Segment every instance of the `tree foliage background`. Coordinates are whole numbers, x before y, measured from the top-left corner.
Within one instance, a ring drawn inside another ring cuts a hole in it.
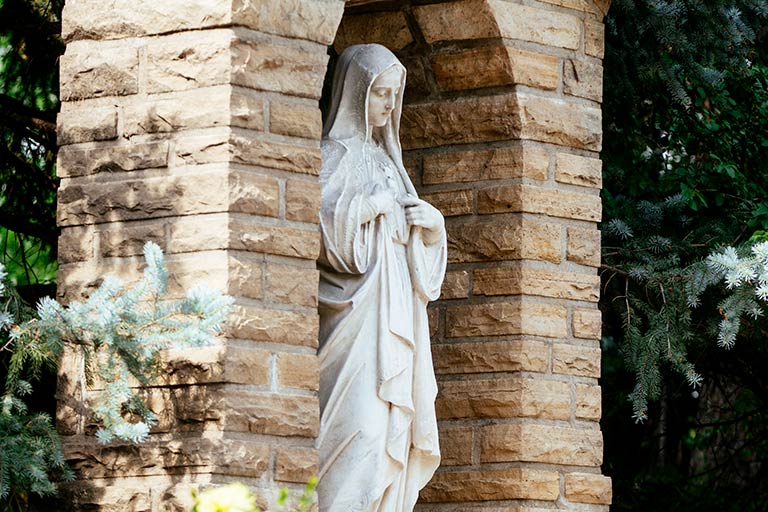
[[[714,251],[767,238],[768,225],[768,0],[614,0],[607,17],[604,92],[603,291],[601,306],[604,313],[603,363],[605,472],[613,477],[615,511],[765,511],[768,495],[768,347],[765,317],[743,317],[733,349],[718,347],[718,329],[728,312],[729,293],[722,285],[700,289],[698,304],[691,304],[691,288],[702,279],[701,262]],[[58,109],[58,59],[64,48],[59,36],[62,0],[0,0],[0,260],[7,267],[12,284],[50,283],[55,277],[56,236],[55,215],[55,116]]]
[[[766,237],[768,213],[768,3],[764,0],[614,0],[606,20],[604,151],[603,294],[600,302],[604,320],[603,361],[605,472],[614,478],[614,510],[764,511],[768,503],[768,379],[768,345],[763,303],[755,306],[757,318],[743,315],[733,347],[718,341],[722,325],[734,324],[733,305],[743,306],[750,297],[729,292],[724,285],[707,287],[704,258],[726,246],[747,246]]]

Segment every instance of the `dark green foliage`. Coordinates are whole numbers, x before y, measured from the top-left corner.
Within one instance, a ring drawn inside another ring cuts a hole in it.
[[[765,509],[765,456],[768,451],[768,417],[755,411],[768,410],[768,383],[762,376],[768,344],[760,323],[748,313],[761,302],[755,299],[754,286],[727,289],[722,273],[707,266],[706,258],[724,247],[746,245],[754,233],[768,228],[768,53],[766,47],[768,3],[763,0],[727,2],[615,0],[606,22],[605,101],[603,264],[604,359],[603,374],[606,472],[614,478],[614,511],[639,510],[757,511]],[[723,327],[740,330],[737,342],[722,334]],[[646,420],[635,426],[629,422],[631,415]]]
[[[0,245],[5,263],[15,282],[21,284],[47,281],[54,277],[47,268],[55,258],[57,230],[55,220],[55,200],[58,181],[55,176],[56,134],[56,113],[58,109],[58,60],[65,47],[60,39],[60,14],[64,2],[60,0],[0,0]]]

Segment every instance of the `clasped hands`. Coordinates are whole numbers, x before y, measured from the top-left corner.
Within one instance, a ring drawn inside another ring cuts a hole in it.
[[[425,241],[428,243],[440,238],[443,230],[444,222],[442,214],[433,206],[427,202],[413,196],[406,195],[396,198],[391,191],[383,187],[376,187],[370,199],[371,203],[376,211],[376,216],[385,215],[392,213],[397,205],[404,207],[406,221],[409,226],[415,226],[420,227],[427,231]]]

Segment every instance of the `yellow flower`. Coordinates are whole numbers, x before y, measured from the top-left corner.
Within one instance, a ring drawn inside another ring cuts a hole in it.
[[[196,496],[196,501],[193,512],[259,512],[256,503],[256,499],[247,486],[240,483],[233,483],[225,486],[217,487],[208,489]]]

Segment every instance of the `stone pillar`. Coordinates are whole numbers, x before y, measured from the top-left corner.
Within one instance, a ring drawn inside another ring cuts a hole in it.
[[[601,475],[603,441],[600,429],[600,313],[598,309],[600,248],[600,164],[603,30],[602,20],[608,4],[589,0],[555,0],[519,2],[500,0],[463,0],[444,2],[413,2],[396,5],[359,1],[345,13],[336,41],[337,48],[359,42],[377,42],[390,46],[407,66],[409,73],[402,127],[406,162],[423,197],[440,208],[447,217],[450,264],[441,300],[431,308],[434,360],[440,388],[437,406],[444,464],[421,495],[420,511],[481,511],[607,510],[611,497],[610,479]]]
[[[327,64],[327,46],[332,42],[345,4],[339,0],[227,1],[69,0],[63,11],[63,36],[68,46],[61,62],[61,101],[58,172],[61,179],[58,220],[61,227],[59,297],[68,302],[90,292],[104,273],[114,272],[131,281],[141,268],[141,247],[146,240],[156,241],[166,253],[175,293],[202,280],[236,297],[237,304],[225,335],[211,348],[169,354],[161,385],[146,392],[161,420],[147,444],[99,446],[91,435],[95,428],[82,405],[95,390],[84,390],[78,360],[66,355],[60,373],[58,423],[68,458],[80,478],[69,487],[68,505],[77,510],[149,511],[186,510],[191,501],[190,487],[236,480],[246,482],[258,491],[262,505],[273,502],[277,489],[286,485],[299,491],[318,468],[313,444],[319,425],[317,391],[317,278],[319,186],[321,119],[318,103]]]

